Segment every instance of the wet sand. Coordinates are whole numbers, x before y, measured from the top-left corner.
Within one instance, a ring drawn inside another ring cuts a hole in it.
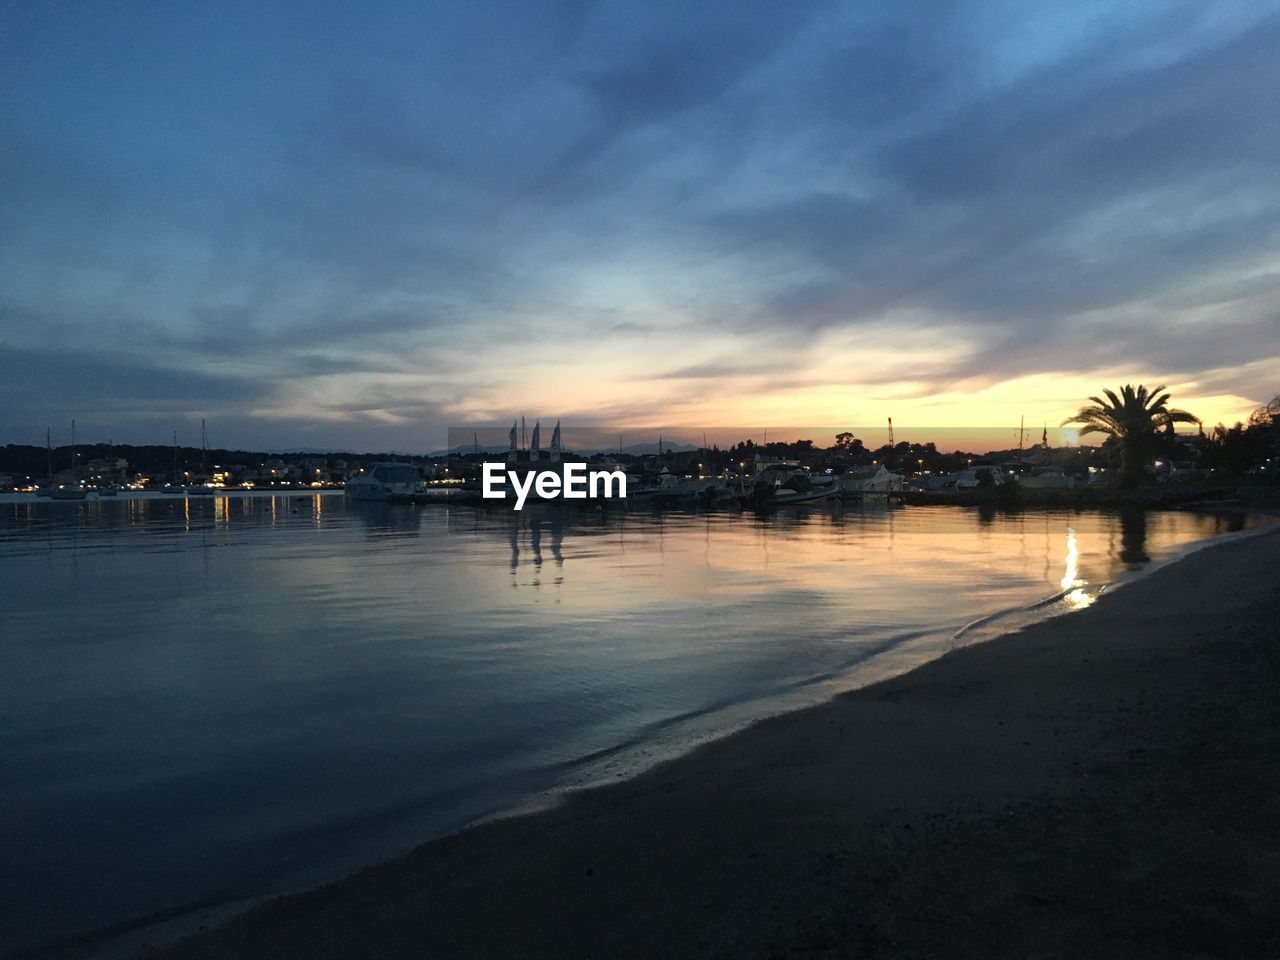
[[[278,900],[163,954],[173,958],[428,958],[1223,957],[1280,957],[1280,535],[1273,533],[1215,545],[1100,599],[1092,608],[949,654],[902,677],[842,696],[826,705],[770,719],[623,783],[577,794],[553,810],[480,826],[319,890]]]

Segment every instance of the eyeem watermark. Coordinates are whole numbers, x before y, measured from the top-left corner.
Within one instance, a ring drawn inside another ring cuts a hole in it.
[[[482,470],[482,498],[487,499],[508,499],[507,487],[508,482],[515,496],[514,510],[520,511],[531,493],[544,500],[564,499],[569,500],[595,498],[626,498],[627,482],[626,474],[619,470],[588,471],[585,463],[565,462],[560,469],[531,470],[508,470],[505,463],[485,461]]]

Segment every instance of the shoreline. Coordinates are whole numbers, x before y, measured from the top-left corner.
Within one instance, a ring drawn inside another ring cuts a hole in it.
[[[1089,894],[1077,885],[1080,864],[1106,860],[1117,833],[1156,832],[1136,853],[1157,860],[1186,841],[1187,811],[1168,810],[1156,786],[1199,795],[1190,812],[1220,818],[1231,833],[1248,824],[1268,842],[1249,848],[1272,859],[1259,865],[1243,850],[1230,875],[1251,875],[1266,894],[1280,896],[1274,792],[1280,776],[1275,723],[1218,729],[1227,758],[1205,745],[1155,765],[1144,759],[1188,742],[1177,706],[1208,668],[1229,669],[1192,641],[1230,633],[1253,650],[1275,630],[1258,617],[1276,605],[1280,537],[1272,531],[1210,544],[1100,599],[1093,607],[951,652],[895,678],[845,694],[825,704],[771,717],[615,785],[578,792],[548,810],[484,823],[324,887],[275,900],[159,956],[411,956],[432,944],[441,956],[717,956],[785,954],[816,938],[814,955],[897,955],[889,947],[947,931],[946,943],[982,933],[973,904],[912,924],[878,900],[887,882],[923,910],[912,874],[970,870],[996,852],[1034,859],[1044,873],[1026,913],[1005,916],[1004,928],[1051,913],[1073,922],[1116,913],[1114,903],[1062,912],[1052,905]],[[1245,810],[1180,784],[1190,769],[1223,758],[1236,776],[1242,761],[1259,760],[1254,776],[1270,787]],[[1136,726],[1125,682],[1095,665],[1124,654],[1170,669],[1163,688],[1146,691]],[[1060,845],[1064,828],[1084,814],[1106,827],[1064,832],[1094,856],[1055,866],[1041,843],[1009,847],[1014,837],[991,837],[992,830],[1010,823]],[[1276,709],[1256,701],[1266,670],[1225,678],[1219,699],[1198,709],[1245,703],[1274,720]],[[1235,902],[1259,944],[1280,945],[1280,933]],[[1099,705],[1068,723],[1062,685],[1045,677],[1068,672],[1067,698]],[[1164,911],[1189,922],[1197,912],[1184,898],[1165,896]],[[829,899],[840,888],[864,891],[866,921],[846,898]],[[1236,615],[1224,626],[1214,608],[1188,599],[1204,592]],[[1096,944],[1113,955],[1146,955],[1124,939]],[[1127,635],[1112,646],[1097,639],[1098,626]],[[999,938],[983,954],[1004,956]],[[1249,955],[1239,939],[1228,953]],[[1002,855],[987,870],[1011,866]],[[1243,578],[1253,590],[1228,589]],[[968,707],[949,717],[943,705]],[[1136,743],[1117,753],[1117,739]]]
[[[1195,553],[1237,540],[1266,534],[1280,530],[1280,515],[1270,510],[1254,509],[1242,512],[1236,503],[1178,508],[1208,515],[1244,513],[1254,525],[1205,537],[1179,545],[1163,558],[1145,562],[1140,569],[1123,571],[1116,579],[1100,584],[1097,593],[1085,607],[1070,607],[1053,612],[1052,607],[1068,599],[1074,588],[1066,588],[1024,605],[1003,608],[981,616],[961,627],[952,637],[953,645],[985,643],[1060,616],[1081,612],[1106,593],[1111,593],[1143,580],[1168,566],[1181,562]],[[1041,610],[1048,611],[1024,622],[1004,625],[1004,619],[1023,613],[1036,615]],[[980,631],[993,624],[997,625],[994,633],[983,636]],[[971,634],[978,634],[977,639],[967,639]]]
[[[909,667],[892,661],[876,667],[883,654],[874,655],[838,672],[720,710],[737,717],[712,729],[689,729],[677,748],[667,741],[617,750],[623,759],[571,764],[582,767],[582,775],[480,817],[443,836],[417,844],[391,859],[370,860],[344,871],[278,892],[248,898],[179,906],[152,917],[119,925],[114,931],[101,930],[17,953],[13,957],[114,960],[122,957],[151,956],[180,944],[184,939],[235,921],[245,915],[290,899],[312,895],[430,847],[487,826],[551,811],[577,795],[624,785],[670,763],[682,760],[779,717],[820,709],[841,698],[910,675],[958,649],[989,642],[1082,610],[1058,604],[1067,590],[1022,605],[996,610],[949,632],[935,632],[938,639],[950,636],[950,646],[941,653],[910,654],[921,638],[907,638],[892,650],[914,661]],[[1266,535],[1280,527],[1280,511],[1267,504],[1250,504],[1248,527],[1214,535],[1180,545],[1176,550],[1101,585],[1098,596],[1142,582],[1163,568],[1183,562],[1187,556],[1237,540]],[[1190,512],[1240,514],[1239,503],[1204,506]],[[645,755],[641,760],[628,755],[637,751]],[[804,691],[821,691],[816,695],[804,695]],[[1035,619],[1021,619],[1030,612]]]
[[[353,877],[478,828],[549,811],[578,794],[624,784],[655,769],[738,735],[760,722],[824,707],[834,700],[910,674],[949,653],[972,644],[982,644],[1071,613],[1079,615],[1081,608],[1057,604],[1068,591],[1061,591],[1024,605],[1000,609],[968,622],[952,633],[934,631],[935,643],[950,635],[949,647],[939,653],[913,655],[909,652],[922,638],[908,637],[888,653],[904,654],[915,663],[904,667],[899,661],[877,666],[883,651],[840,670],[716,712],[735,715],[728,723],[705,729],[694,729],[695,720],[672,727],[689,728],[677,747],[666,741],[639,744],[608,751],[621,757],[588,762],[586,757],[569,765],[582,768],[582,775],[476,818],[449,833],[403,848],[404,852],[352,865],[349,869],[268,894],[175,907],[160,914],[15,953],[14,958],[26,957],[50,960],[114,960],[166,951],[188,938],[231,923],[246,914],[281,901],[317,893]],[[1280,510],[1254,504],[1246,528],[1215,534],[1179,546],[1175,551],[1100,585],[1097,597],[1142,580],[1192,554],[1237,539],[1264,535],[1280,527]],[[1190,512],[1240,514],[1238,503],[1201,507]],[[804,691],[821,691],[816,695],[803,695]]]

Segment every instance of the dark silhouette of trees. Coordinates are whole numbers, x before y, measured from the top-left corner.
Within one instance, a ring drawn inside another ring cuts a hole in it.
[[[1200,419],[1188,412],[1168,407],[1170,396],[1163,386],[1150,390],[1141,384],[1136,387],[1127,384],[1117,393],[1106,389],[1103,398],[1090,396],[1091,405],[1083,407],[1072,417],[1063,421],[1063,425],[1077,424],[1082,426],[1081,435],[1100,434],[1114,439],[1119,449],[1121,483],[1126,486],[1135,486],[1145,477],[1149,461],[1156,444],[1158,430],[1165,428],[1171,429],[1175,423],[1200,423]]]
[[[1238,477],[1258,468],[1267,468],[1269,459],[1276,464],[1275,473],[1280,475],[1280,395],[1253,412],[1246,423],[1238,422],[1230,427],[1220,423],[1210,431],[1203,442],[1202,457],[1204,464]]]

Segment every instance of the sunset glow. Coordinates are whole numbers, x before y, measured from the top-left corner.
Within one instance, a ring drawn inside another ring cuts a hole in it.
[[[4,12],[5,198],[0,254],[0,402],[9,442],[41,443],[45,426],[78,418],[86,438],[146,442],[193,436],[203,417],[229,445],[418,450],[440,446],[449,425],[540,415],[588,425],[901,424],[904,429],[1054,427],[1105,386],[1161,382],[1208,424],[1238,421],[1280,389],[1274,165],[1280,130],[1263,94],[1280,83],[1269,5],[1055,11],[1032,5],[990,14],[837,4],[665,15],[612,4],[538,12],[519,4],[494,18],[467,4],[443,4],[438,19],[410,10],[381,20],[333,11],[244,11],[179,7],[141,18],[122,8],[23,4]]]

